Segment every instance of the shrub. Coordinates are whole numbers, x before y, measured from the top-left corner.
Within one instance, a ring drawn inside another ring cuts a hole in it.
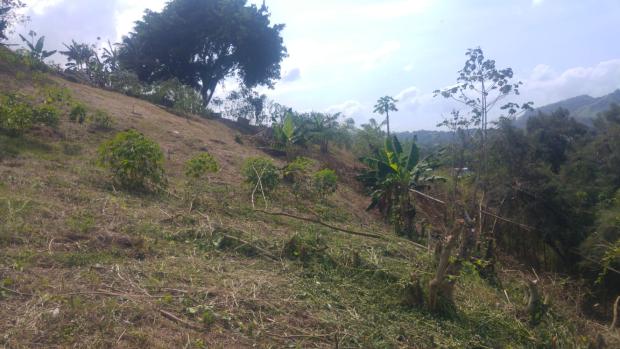
[[[72,98],[71,93],[66,87],[52,86],[48,86],[43,89],[43,95],[46,104],[53,104],[59,106],[64,106],[69,105]]]
[[[81,124],[86,120],[87,112],[86,108],[83,104],[79,103],[77,103],[73,105],[69,114],[69,120]]]
[[[262,188],[266,193],[272,191],[276,188],[280,181],[278,169],[271,160],[263,157],[253,157],[246,160],[243,166],[242,172],[246,179],[246,182],[251,184],[254,188],[258,184],[259,178],[262,184]]]
[[[287,165],[283,170],[283,177],[285,181],[292,185],[292,188],[295,195],[306,197],[311,196],[312,192],[312,179],[311,172],[314,162],[310,159],[303,157],[298,157],[293,161],[287,164]]]
[[[113,127],[114,123],[112,119],[105,111],[98,110],[91,116],[90,126],[91,130],[96,131],[110,131]]]
[[[216,173],[219,169],[218,163],[212,155],[206,152],[202,153],[197,155],[190,159],[186,164],[186,170],[185,172],[186,176],[195,179],[199,179],[203,177],[209,173]]]
[[[338,178],[336,172],[330,169],[324,169],[315,173],[313,177],[314,188],[319,195],[323,197],[327,195],[332,194],[336,191],[337,187],[337,182]]]
[[[163,165],[164,157],[159,145],[138,132],[133,130],[118,133],[114,138],[102,144],[98,150],[99,156],[99,164],[110,169],[116,182],[126,189],[139,190],[157,189],[165,187],[166,183]]]
[[[44,124],[50,126],[57,126],[59,121],[59,116],[60,112],[56,107],[47,104],[43,104],[34,108],[33,113],[33,123],[39,123]]]
[[[33,111],[31,106],[16,95],[12,94],[8,94],[6,95],[0,95],[0,128],[8,133],[16,135],[24,132],[32,127],[34,123],[33,116]]]

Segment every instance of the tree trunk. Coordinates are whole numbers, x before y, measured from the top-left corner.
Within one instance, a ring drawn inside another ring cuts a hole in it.
[[[390,127],[389,116],[389,112],[386,111],[386,119],[387,131],[387,135],[389,139],[390,136]]]
[[[450,304],[453,304],[453,296],[454,280],[446,280],[450,263],[450,257],[457,244],[457,243],[463,227],[457,226],[447,237],[447,242],[439,250],[438,264],[435,276],[429,283],[429,310],[433,312],[437,312],[439,305],[439,299]]]

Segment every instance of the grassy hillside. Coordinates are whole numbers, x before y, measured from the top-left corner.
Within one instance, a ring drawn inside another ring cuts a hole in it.
[[[608,331],[605,326],[586,319],[578,308],[580,285],[556,275],[538,275],[506,260],[496,287],[481,279],[473,267],[466,267],[456,282],[457,309],[438,315],[407,303],[412,275],[426,283],[432,276],[434,261],[430,250],[394,236],[376,217],[364,211],[368,199],[358,192],[349,175],[357,165],[346,151],[335,150],[327,157],[310,150],[308,154],[318,165],[337,169],[341,177],[337,193],[325,200],[298,199],[286,185],[270,198],[268,210],[318,219],[340,228],[381,235],[382,240],[350,235],[313,223],[253,210],[248,187],[239,173],[245,157],[266,155],[255,147],[251,135],[241,135],[221,121],[179,117],[144,101],[66,81],[0,59],[0,91],[35,95],[45,90],[64,91],[74,101],[84,103],[90,111],[103,110],[114,120],[113,131],[99,131],[69,121],[64,109],[57,128],[39,127],[19,137],[0,135],[0,344],[8,348],[44,347],[149,348],[263,347],[382,348],[404,347],[421,348],[559,348],[588,347],[600,335],[611,347],[620,343],[618,335]],[[97,147],[116,133],[132,127],[158,142],[166,154],[165,167],[170,183],[167,194],[130,194],[113,187],[109,174],[95,163]],[[193,155],[207,149],[218,161],[222,170],[211,178],[198,204],[191,206],[185,196],[184,162]],[[539,278],[550,309],[539,326],[530,326],[524,311],[526,304],[524,279]],[[262,209],[262,199],[255,202]]]

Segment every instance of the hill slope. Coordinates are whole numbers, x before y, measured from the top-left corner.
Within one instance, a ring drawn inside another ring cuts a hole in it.
[[[521,127],[525,127],[529,118],[535,116],[540,112],[545,113],[550,113],[560,108],[568,110],[573,118],[587,125],[591,125],[593,119],[600,113],[609,109],[611,104],[620,104],[620,89],[619,89],[609,94],[598,98],[591,97],[587,95],[583,95],[571,98],[541,107],[531,112],[525,114],[517,120],[517,125]]]
[[[0,344],[9,347],[194,348],[217,347],[412,347],[416,348],[517,347],[584,347],[601,332],[612,345],[617,338],[599,325],[581,317],[564,293],[575,285],[558,281],[554,275],[541,275],[544,293],[553,299],[549,313],[538,327],[529,326],[522,310],[525,306],[523,281],[529,271],[500,271],[501,288],[493,288],[468,267],[459,278],[456,293],[458,311],[439,316],[406,304],[407,288],[412,275],[425,282],[433,272],[433,259],[428,250],[396,237],[381,222],[364,210],[368,200],[354,189],[346,175],[355,165],[350,154],[336,149],[326,158],[309,151],[320,165],[338,169],[342,177],[337,194],[322,202],[298,197],[286,186],[269,198],[269,209],[322,220],[339,227],[381,235],[382,240],[353,236],[320,225],[255,211],[239,170],[245,157],[265,155],[252,145],[252,137],[240,135],[220,121],[178,117],[144,101],[47,76],[0,60],[0,92],[36,93],[41,88],[66,88],[73,99],[109,113],[116,124],[112,132],[90,132],[86,126],[68,122],[65,114],[56,130],[40,127],[19,138],[0,134],[0,328]],[[115,190],[107,173],[95,165],[96,147],[118,131],[133,127],[159,143],[165,151],[170,187],[168,194],[136,195]],[[206,184],[199,203],[191,206],[185,198],[184,163],[190,156],[206,149],[217,159],[223,169]]]

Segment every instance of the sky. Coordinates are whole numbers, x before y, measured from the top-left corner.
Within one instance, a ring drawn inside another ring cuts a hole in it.
[[[272,23],[284,23],[286,27],[282,33],[289,55],[282,64],[282,77],[273,90],[263,90],[271,99],[300,111],[340,112],[355,119],[358,125],[373,117],[373,106],[378,98],[387,95],[396,97],[399,111],[391,116],[391,128],[398,131],[432,129],[457,106],[440,97],[434,97],[432,91],[455,84],[458,72],[465,62],[465,49],[480,46],[488,58],[496,59],[497,67],[512,67],[516,78],[524,83],[516,102],[531,101],[540,106],[583,94],[599,97],[620,88],[620,46],[616,43],[620,35],[620,0],[276,0],[265,0],[272,14]],[[26,0],[30,21],[16,32],[28,33],[29,29],[46,36],[47,49],[59,49],[73,38],[79,42],[118,41],[133,29],[133,23],[141,17],[145,9],[161,10],[167,0]],[[227,81],[219,90],[220,95],[235,87],[234,82]],[[253,4],[263,0],[251,0]]]

